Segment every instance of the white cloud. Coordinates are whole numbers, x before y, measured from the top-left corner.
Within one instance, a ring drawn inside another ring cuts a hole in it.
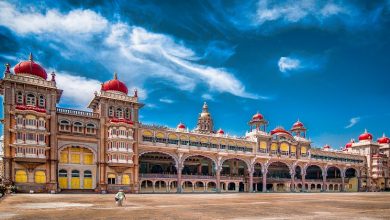
[[[213,101],[214,99],[215,98],[211,95],[206,93],[201,96],[203,100],[208,100]]]
[[[90,59],[103,65],[109,70],[117,71],[121,79],[131,88],[138,88],[144,99],[147,95],[144,85],[152,79],[184,91],[192,91],[199,85],[207,85],[209,90],[224,93],[229,93],[241,97],[255,99],[263,97],[247,92],[242,82],[238,79],[227,69],[213,67],[198,63],[200,56],[182,42],[168,35],[151,32],[141,27],[131,26],[125,23],[111,23],[104,17],[91,10],[73,10],[67,13],[61,13],[55,10],[48,10],[42,13],[31,8],[22,11],[9,3],[1,2],[0,6],[3,10],[0,14],[0,25],[5,26],[20,35],[37,34],[37,40],[43,40],[51,48],[59,48],[63,59],[73,59],[78,57],[84,59]]]
[[[83,77],[77,76],[64,72],[60,72],[56,74],[57,88],[63,89],[62,100],[69,104],[76,105],[74,106],[86,108],[88,104],[94,96],[94,91],[100,91],[101,86],[100,82],[96,80]]]
[[[73,10],[66,14],[62,14],[56,10],[49,10],[44,14],[34,11],[26,12],[17,10],[12,4],[5,2],[0,2],[1,13],[0,14],[0,25],[6,26],[17,33],[22,34],[34,33],[35,34],[57,33],[66,34],[84,34],[101,32],[107,28],[108,22],[107,20],[93,11],[89,10]]]
[[[170,104],[174,103],[174,101],[170,99],[166,98],[160,98],[159,101],[165,103]]]
[[[351,118],[349,124],[346,126],[345,127],[346,129],[349,128],[353,127],[355,125],[360,121],[361,117],[353,117],[355,118]]]
[[[278,62],[279,70],[284,73],[290,71],[290,70],[294,70],[299,69],[301,64],[300,60],[294,58],[286,57],[281,57]]]
[[[350,13],[346,6],[341,4],[331,3],[329,2],[325,4],[314,0],[292,0],[272,2],[265,0],[260,0],[257,9],[255,18],[255,22],[257,25],[261,25],[269,21],[279,21],[289,23],[295,23],[300,22],[306,20],[312,22],[321,22],[329,17],[338,15],[345,14],[349,15]]]

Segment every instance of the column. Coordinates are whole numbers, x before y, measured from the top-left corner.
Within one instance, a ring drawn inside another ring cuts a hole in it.
[[[182,177],[182,168],[180,165],[177,169],[177,193],[181,193],[182,191],[182,183],[181,185]]]
[[[341,173],[342,182],[341,186],[341,190],[339,191],[344,192],[345,190],[345,177],[344,173]]]
[[[302,174],[302,191],[305,191],[306,190],[305,185],[306,181],[305,183],[305,175],[307,174],[303,173]]]
[[[358,178],[358,182],[357,191],[360,192],[362,183],[361,177],[356,177]]]
[[[290,171],[290,177],[291,179],[290,184],[290,192],[294,192],[295,178],[295,169],[291,170]]]
[[[263,173],[262,182],[262,186],[263,184],[262,188],[262,192],[266,192],[266,179],[267,173]]]
[[[220,183],[221,183],[220,178],[220,174],[221,170],[218,168],[217,167],[216,174],[216,186],[217,192],[221,192],[221,188]]]
[[[326,180],[327,182],[326,177],[326,173],[324,172],[322,173],[323,181],[323,186],[322,187],[323,191],[327,191],[328,189],[326,187]]]
[[[249,171],[249,193],[252,193],[253,191],[253,171]]]
[[[385,189],[389,188],[388,184],[389,180],[389,178],[387,177],[385,177]]]

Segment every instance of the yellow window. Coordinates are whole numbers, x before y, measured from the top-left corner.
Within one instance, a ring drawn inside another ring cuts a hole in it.
[[[291,152],[294,153],[296,152],[296,146],[291,146]]]
[[[306,147],[301,147],[301,152],[302,154],[306,154],[307,150],[306,151]]]
[[[142,133],[142,135],[148,137],[152,137],[153,135],[153,133],[152,132],[148,130],[144,130]]]
[[[59,177],[59,187],[62,189],[67,189],[68,187],[68,178],[66,177]]]
[[[84,178],[84,187],[82,188],[87,189],[92,189],[92,178]]]
[[[281,151],[289,151],[289,145],[286,143],[282,143],[280,147]]]
[[[275,143],[272,143],[271,146],[271,150],[276,151],[278,147],[279,146]]]
[[[80,164],[80,154],[76,154],[72,153],[71,156],[71,163]]]
[[[156,136],[158,138],[164,138],[165,137],[163,133],[157,133]]]
[[[195,136],[191,136],[190,139],[190,141],[195,142],[199,141],[198,140]]]
[[[262,149],[266,149],[267,147],[267,142],[263,141],[261,141],[260,144],[260,148]]]
[[[122,184],[127,185],[131,184],[130,183],[130,176],[126,174],[125,173],[122,177]]]
[[[35,183],[46,183],[46,176],[44,171],[36,171],[35,174]]]
[[[15,182],[20,183],[26,183],[27,181],[27,175],[26,171],[22,170],[17,170],[15,174]]]
[[[71,189],[80,189],[80,178],[78,177],[72,177],[71,180]]]
[[[65,152],[61,152],[60,157],[60,163],[68,163],[68,154],[66,150]]]
[[[88,165],[92,165],[93,163],[93,154],[84,154],[84,164]]]
[[[71,149],[70,147],[71,152],[80,152],[81,150],[81,149],[76,147],[72,147]]]
[[[177,140],[178,138],[178,136],[174,134],[170,134],[169,133],[168,138],[172,140]]]

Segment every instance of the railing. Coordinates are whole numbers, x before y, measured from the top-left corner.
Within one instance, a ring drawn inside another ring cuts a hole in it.
[[[177,174],[142,174],[141,172],[140,177],[143,178],[173,178],[177,179]]]
[[[56,111],[58,112],[56,113],[60,113],[69,115],[82,116],[86,117],[99,118],[99,114],[91,112],[78,110],[63,108],[57,107]]]

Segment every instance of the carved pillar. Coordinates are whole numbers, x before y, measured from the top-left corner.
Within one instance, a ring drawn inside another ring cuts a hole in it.
[[[341,173],[342,182],[341,186],[341,190],[339,191],[344,192],[345,190],[345,174],[343,170]]]
[[[221,187],[220,182],[221,184],[220,178],[221,180],[220,175],[221,170],[219,167],[216,171],[216,186],[217,192],[221,192]]]
[[[180,163],[177,168],[177,193],[181,193],[182,191],[182,166]]]
[[[253,170],[248,170],[249,174],[249,193],[252,193],[253,191]]]
[[[291,170],[290,173],[291,178],[290,185],[290,192],[294,192],[295,178],[295,170]]]
[[[362,181],[360,176],[356,177],[358,178],[358,182],[357,191],[360,192],[361,190]]]
[[[263,172],[262,181],[262,192],[266,192],[266,183],[267,171],[265,172]]]
[[[326,180],[327,182],[326,176],[326,172],[324,171],[322,172],[323,182],[323,186],[322,187],[323,191],[327,191],[328,189],[326,187]]]
[[[306,181],[305,183],[305,177],[306,173],[304,173],[306,172],[302,173],[302,181],[301,179],[302,183],[302,191],[305,191],[306,190],[305,185]]]

